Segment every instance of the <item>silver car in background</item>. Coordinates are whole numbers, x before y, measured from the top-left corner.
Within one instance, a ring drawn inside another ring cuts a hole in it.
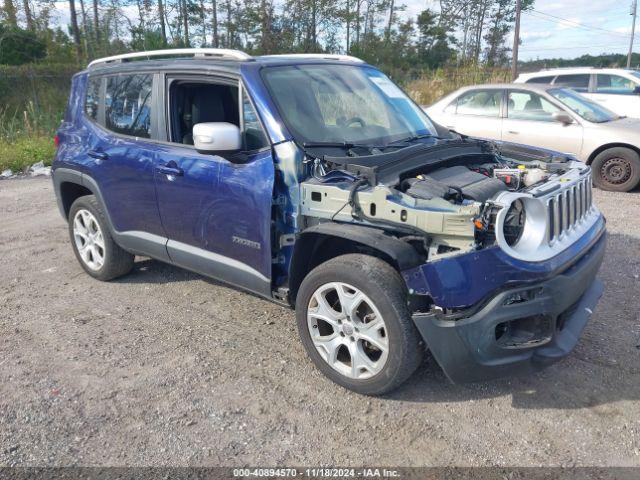
[[[492,84],[466,87],[456,91],[426,109],[430,117],[442,126],[465,135],[546,148],[574,156],[592,167],[594,182],[598,188],[616,191],[630,191],[640,183],[640,119],[622,117],[570,89],[544,85],[514,84]]]

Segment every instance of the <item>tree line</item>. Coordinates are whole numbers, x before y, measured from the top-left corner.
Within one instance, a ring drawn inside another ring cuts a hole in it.
[[[515,0],[439,0],[439,8],[426,8],[412,19],[403,13],[406,7],[397,0],[83,0],[68,0],[70,24],[64,28],[56,24],[54,0],[1,0],[0,19],[0,63],[19,63],[45,58],[51,61],[78,61],[135,50],[180,47],[217,47],[241,49],[253,54],[324,52],[352,54],[382,66],[391,72],[409,73],[449,65],[471,65],[503,66],[510,62],[510,50],[507,40],[514,23]],[[524,0],[524,8],[530,8],[535,0]]]

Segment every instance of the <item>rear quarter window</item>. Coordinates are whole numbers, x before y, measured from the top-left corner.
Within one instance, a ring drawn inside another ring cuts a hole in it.
[[[85,100],[84,109],[86,116],[91,119],[97,121],[98,109],[100,101],[100,93],[101,77],[90,77],[88,80]]]

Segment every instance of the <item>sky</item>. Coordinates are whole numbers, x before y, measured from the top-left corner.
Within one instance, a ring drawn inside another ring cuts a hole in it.
[[[603,53],[628,53],[632,21],[631,10],[631,0],[535,0],[533,10],[523,13],[521,23],[521,43],[518,56],[522,60],[533,60],[537,58],[572,58],[587,54],[597,55]],[[408,14],[415,16],[425,5],[424,0],[406,0]],[[636,37],[634,51],[640,51],[640,42],[638,36],[639,19],[636,29]],[[427,7],[438,10],[438,2],[427,1]],[[509,38],[512,45],[513,36]]]
[[[536,0],[533,10],[523,13],[521,23],[521,37],[522,41],[519,54],[520,60],[533,60],[537,58],[573,58],[585,54],[618,53],[627,54],[629,46],[632,18],[630,14],[632,0]],[[437,0],[402,0],[396,3],[404,3],[407,9],[399,15],[414,18],[425,8],[440,9]],[[56,6],[58,24],[66,24],[69,20],[67,1],[57,1]],[[634,52],[640,51],[640,19],[637,24]],[[512,35],[508,42],[513,43]]]

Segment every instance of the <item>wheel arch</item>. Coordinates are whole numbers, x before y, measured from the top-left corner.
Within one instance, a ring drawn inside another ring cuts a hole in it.
[[[586,162],[587,165],[591,165],[594,159],[601,153],[609,149],[614,148],[627,148],[634,151],[640,155],[640,148],[633,145],[621,142],[611,142],[613,143],[608,143],[600,146],[591,153],[588,158]]]
[[[387,234],[378,228],[356,225],[343,224],[331,222],[319,224],[304,230],[299,236],[294,246],[294,250],[289,269],[289,303],[294,304],[300,285],[308,273],[319,265],[338,256],[353,253],[364,253],[381,259],[389,264],[399,272],[425,262],[420,254],[408,243]]]
[[[93,192],[85,186],[75,182],[69,181],[60,182],[60,190],[61,212],[66,220],[68,218],[69,212],[74,201],[80,197],[93,194]]]

